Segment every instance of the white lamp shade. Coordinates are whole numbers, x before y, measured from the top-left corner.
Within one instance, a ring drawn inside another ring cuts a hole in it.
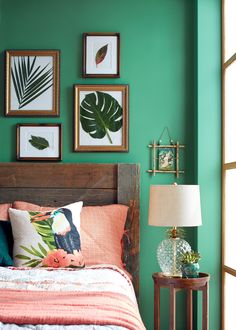
[[[202,224],[199,185],[152,185],[150,188],[149,217],[149,225],[156,226],[184,227],[198,226]]]

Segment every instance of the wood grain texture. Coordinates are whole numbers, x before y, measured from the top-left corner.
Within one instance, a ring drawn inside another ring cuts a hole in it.
[[[47,163],[0,163],[0,187],[28,187],[37,188],[41,187],[56,188],[92,188],[117,189],[117,164],[96,164],[96,166],[93,164],[69,164]]]
[[[117,202],[121,204],[125,204],[130,206],[126,223],[125,228],[126,234],[123,238],[123,261],[126,266],[126,268],[133,276],[133,282],[137,298],[139,295],[139,255],[140,247],[139,243],[140,239],[139,235],[140,229],[140,215],[139,208],[140,200],[139,202],[140,190],[140,170],[139,165],[122,164],[118,164],[118,177],[117,198]]]
[[[191,289],[187,289],[187,329],[189,330],[193,330],[193,293]]]
[[[174,285],[170,285],[170,296],[169,313],[170,317],[169,324],[169,329],[171,330],[175,330],[176,328],[176,291]]]
[[[133,278],[134,288],[138,299],[139,293],[139,208],[140,203],[139,198],[140,189],[139,184],[139,165],[133,164],[81,164],[37,163],[24,163],[0,163],[0,203],[12,202],[18,200],[34,203],[39,205],[55,207],[65,205],[80,200],[84,201],[84,205],[104,205],[118,203],[130,206],[125,227],[125,234],[123,240],[123,260],[126,265],[126,268]]]
[[[79,201],[83,201],[84,206],[89,206],[102,205],[113,204],[117,203],[117,194],[115,189],[73,189],[65,188],[67,189],[51,188],[40,188],[34,189],[36,188],[0,188],[1,203],[7,203],[9,200],[14,201],[18,200],[25,201],[42,206],[60,207],[71,203]]]

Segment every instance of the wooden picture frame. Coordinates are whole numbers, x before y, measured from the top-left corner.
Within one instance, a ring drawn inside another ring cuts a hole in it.
[[[59,116],[59,62],[60,54],[59,50],[6,50],[6,93],[5,116],[55,116]]]
[[[74,85],[74,151],[93,151],[128,152],[128,85]]]
[[[83,33],[83,66],[82,73],[83,77],[105,77],[116,78],[120,77],[120,33]]]
[[[62,160],[62,124],[17,124],[16,128],[17,130],[17,153],[17,160],[30,161],[58,161]]]

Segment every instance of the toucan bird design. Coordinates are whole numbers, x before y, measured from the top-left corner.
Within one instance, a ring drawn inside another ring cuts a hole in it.
[[[54,211],[52,215],[53,219],[52,229],[54,233],[55,243],[58,249],[62,249],[68,252],[73,254],[74,250],[80,251],[81,248],[80,237],[79,233],[77,229],[72,220],[72,214],[70,210],[66,208],[61,208],[55,211]]]
[[[72,213],[69,209],[65,208],[61,208],[51,212],[41,213],[31,217],[31,221],[33,222],[46,220],[50,218],[53,220],[52,225],[52,231],[54,236],[55,244],[57,249],[62,249],[68,253],[72,254],[76,251],[80,251],[81,247],[80,236],[78,231],[72,220]]]

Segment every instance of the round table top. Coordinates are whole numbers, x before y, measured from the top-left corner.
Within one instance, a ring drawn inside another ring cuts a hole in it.
[[[210,275],[207,273],[199,272],[199,277],[195,278],[188,278],[174,277],[166,276],[162,273],[161,272],[157,272],[152,274],[153,279],[156,284],[163,285],[163,286],[172,285],[176,287],[201,287],[205,285],[210,279]]]

